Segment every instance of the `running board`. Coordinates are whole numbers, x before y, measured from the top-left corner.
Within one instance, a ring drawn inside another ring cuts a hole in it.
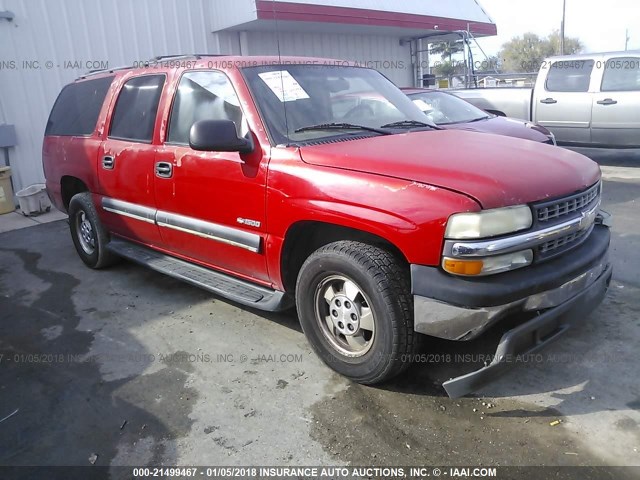
[[[186,282],[243,305],[266,311],[282,311],[294,305],[290,296],[283,292],[262,287],[170,256],[135,243],[118,238],[113,238],[106,247],[112,252],[127,259],[167,275]]]

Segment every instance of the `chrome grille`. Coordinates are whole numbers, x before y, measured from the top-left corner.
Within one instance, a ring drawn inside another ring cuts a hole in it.
[[[541,204],[536,208],[538,222],[548,222],[584,209],[588,206],[597,201],[600,195],[600,184],[599,182],[586,190],[575,195],[554,201]]]
[[[571,247],[576,242],[580,240],[585,238],[587,234],[591,232],[591,229],[586,229],[584,230],[578,231],[565,236],[554,239],[543,243],[538,246],[538,250],[541,255],[545,256],[549,255],[553,252],[554,254],[558,252],[555,251],[564,247]]]

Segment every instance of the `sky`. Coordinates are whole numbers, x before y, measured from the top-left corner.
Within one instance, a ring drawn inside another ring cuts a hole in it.
[[[625,29],[629,29],[629,49],[640,49],[640,0],[566,0],[566,21],[565,32],[566,36],[579,38],[585,46],[584,53],[624,50],[625,44]],[[560,29],[562,14],[562,0],[478,0],[484,10],[490,15],[497,26],[498,36],[479,40],[480,47],[490,56],[496,54],[503,43],[526,32],[532,32],[544,37],[556,29]]]

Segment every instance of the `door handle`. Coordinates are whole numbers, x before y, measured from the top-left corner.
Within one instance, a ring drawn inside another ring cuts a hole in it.
[[[173,167],[171,163],[167,162],[158,162],[155,166],[156,175],[161,178],[170,178],[172,177],[172,173]]]
[[[556,100],[552,98],[548,98],[540,100],[540,103],[547,104],[554,104],[558,103],[557,100]]]
[[[597,101],[597,104],[602,105],[614,105],[618,103],[618,102],[610,98],[608,98],[603,100]]]
[[[103,157],[102,161],[102,165],[104,169],[109,170],[113,170],[115,166],[115,158],[112,156],[108,156],[108,155]]]

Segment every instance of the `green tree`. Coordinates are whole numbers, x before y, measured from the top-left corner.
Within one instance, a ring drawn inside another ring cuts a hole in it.
[[[456,73],[456,69],[453,63],[448,61],[444,61],[438,65],[434,68],[434,72],[439,76],[446,77],[450,80],[452,76]]]
[[[525,33],[520,37],[516,37],[503,44],[499,55],[502,59],[502,68],[504,72],[536,72],[545,58],[560,54],[560,36],[558,31],[554,31],[546,38],[541,38],[537,35],[533,33]],[[565,38],[565,54],[571,54],[580,52],[583,46],[578,38]]]
[[[440,55],[442,60],[452,63],[452,56],[465,50],[462,41],[456,41],[454,42],[444,42],[436,43],[431,46],[430,53],[436,55]]]
[[[565,37],[564,46],[564,51],[565,55],[570,55],[574,54],[579,53],[583,50],[584,46],[580,40],[576,38],[570,37]],[[555,55],[560,55],[561,45],[561,41],[560,34],[559,30],[555,30],[548,36],[547,40],[550,44]]]
[[[465,66],[461,63],[455,63],[448,61],[444,61],[436,65],[433,69],[433,73],[440,77],[447,77],[450,86],[454,77],[460,80],[464,79],[465,71]]]

